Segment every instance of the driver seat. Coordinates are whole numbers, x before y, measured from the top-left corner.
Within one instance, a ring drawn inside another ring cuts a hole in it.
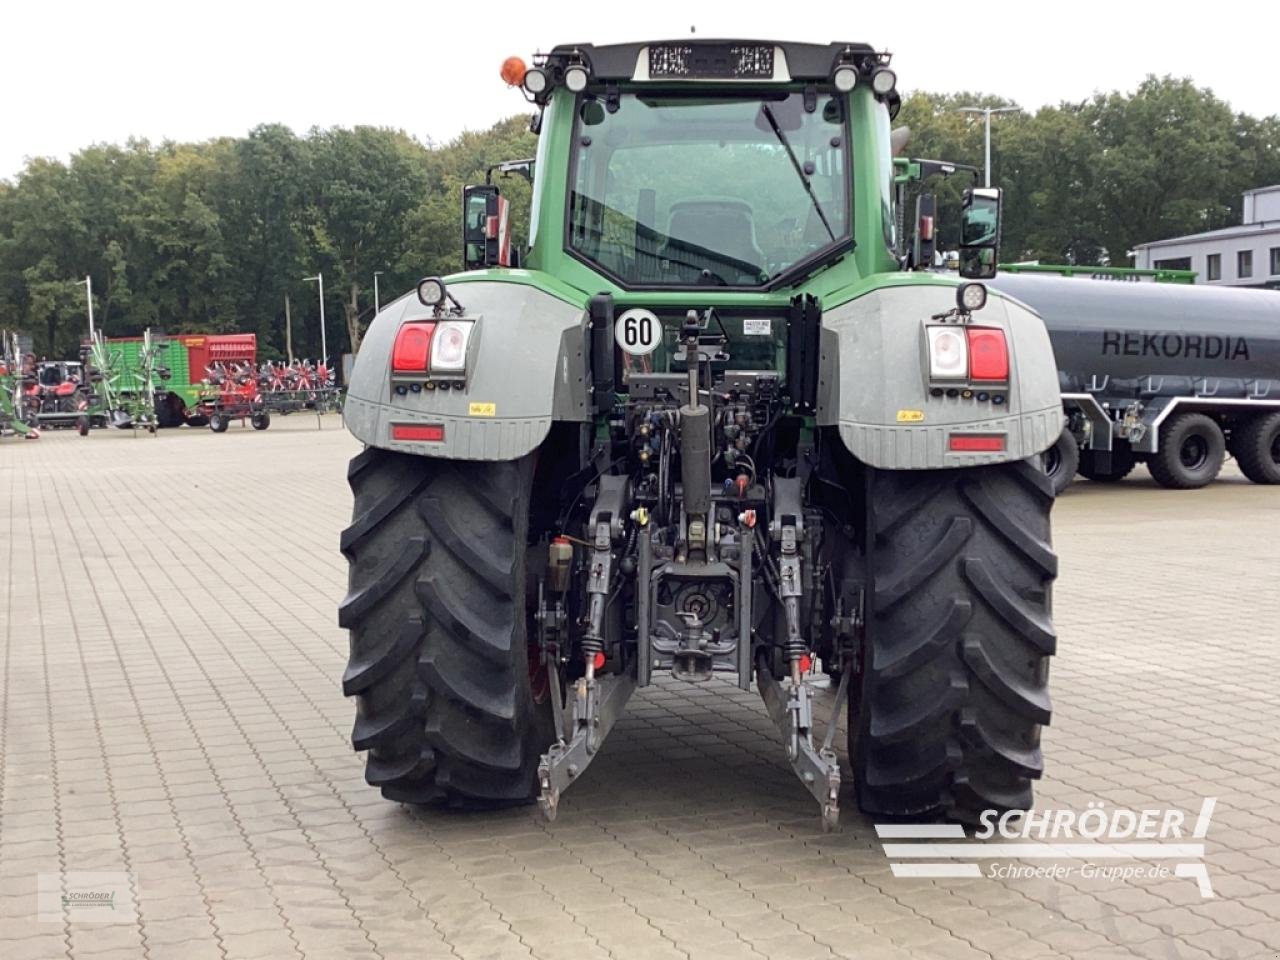
[[[726,265],[715,260],[681,248],[681,242],[706,249],[763,268],[764,256],[756,241],[752,207],[744,201],[733,198],[707,198],[680,201],[671,205],[666,236],[676,242],[676,246],[667,245],[659,256],[667,254],[676,259],[698,262],[705,259],[707,268],[722,274]],[[744,272],[738,269],[739,277]]]

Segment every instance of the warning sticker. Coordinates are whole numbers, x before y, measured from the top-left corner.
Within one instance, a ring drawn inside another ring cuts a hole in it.
[[[496,416],[496,403],[490,402],[470,402],[468,412],[470,416],[479,417],[492,417]]]

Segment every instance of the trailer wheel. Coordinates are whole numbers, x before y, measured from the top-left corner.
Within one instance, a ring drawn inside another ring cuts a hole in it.
[[[251,424],[254,430],[266,430],[270,424],[270,415],[266,412],[251,415]]]
[[[157,426],[164,428],[180,427],[186,421],[186,408],[180,396],[171,392],[159,392],[156,397],[154,406]]]
[[[1214,420],[1204,414],[1185,413],[1173,416],[1161,426],[1159,437],[1159,450],[1148,462],[1148,468],[1154,479],[1164,487],[1174,489],[1193,489],[1202,487],[1213,481],[1220,471],[1225,457],[1226,445],[1222,430]]]
[[[226,432],[229,426],[229,419],[225,414],[215,413],[210,415],[208,422],[209,429],[216,433],[222,433]]]
[[[1077,441],[1069,429],[1064,428],[1056,443],[1042,455],[1045,473],[1052,481],[1056,494],[1060,494],[1068,488],[1078,470],[1080,459],[1080,451]]]
[[[1136,466],[1136,459],[1131,449],[1127,443],[1122,442],[1117,444],[1110,453],[1109,465],[1103,469],[1101,465],[1101,458],[1099,453],[1087,450],[1081,452],[1077,469],[1081,475],[1092,481],[1100,483],[1113,483],[1121,481],[1129,475]]]
[[[1255,484],[1280,484],[1280,411],[1254,417],[1237,429],[1233,444],[1233,453],[1243,474]]]
[[[195,428],[207,426],[209,423],[209,417],[197,414],[189,417],[185,420],[186,425]]]
[[[77,419],[77,430],[80,436],[84,437],[89,435],[90,429],[90,422],[88,416],[82,416]]]
[[[525,559],[534,458],[510,462],[444,461],[369,448],[353,459],[347,474],[355,499],[352,524],[342,534],[341,547],[349,562],[349,593],[340,606],[339,623],[350,631],[350,660],[343,678],[344,693],[358,700],[352,746],[367,753],[365,777],[389,799],[408,803],[480,808],[528,803],[535,798],[537,762],[554,738],[549,697],[535,697],[528,643]]]
[[[860,808],[872,816],[929,817],[941,815],[972,822],[984,809],[1025,809],[1032,803],[1032,780],[1041,776],[1040,728],[1049,721],[1048,660],[1057,645],[1051,617],[1051,585],[1057,573],[1057,558],[1051,547],[1049,518],[1055,490],[1037,460],[952,471],[874,471],[870,491],[874,532],[870,554],[872,580],[861,674],[849,698],[849,745]]]

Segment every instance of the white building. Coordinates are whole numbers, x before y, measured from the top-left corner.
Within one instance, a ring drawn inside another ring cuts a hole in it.
[[[1243,196],[1243,225],[1136,245],[1135,267],[1148,269],[1188,269],[1197,271],[1196,282],[1219,285],[1280,288],[1280,184],[1247,191]]]

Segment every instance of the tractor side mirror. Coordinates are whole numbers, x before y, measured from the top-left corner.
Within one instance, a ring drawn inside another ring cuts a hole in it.
[[[1001,226],[1001,191],[997,188],[974,188],[965,190],[962,203],[959,257],[959,272],[961,276],[970,279],[989,279],[996,276]]]
[[[512,266],[508,213],[509,209],[508,201],[502,197],[498,186],[487,184],[466,186],[463,192],[463,221],[464,269],[481,269],[493,266]]]

